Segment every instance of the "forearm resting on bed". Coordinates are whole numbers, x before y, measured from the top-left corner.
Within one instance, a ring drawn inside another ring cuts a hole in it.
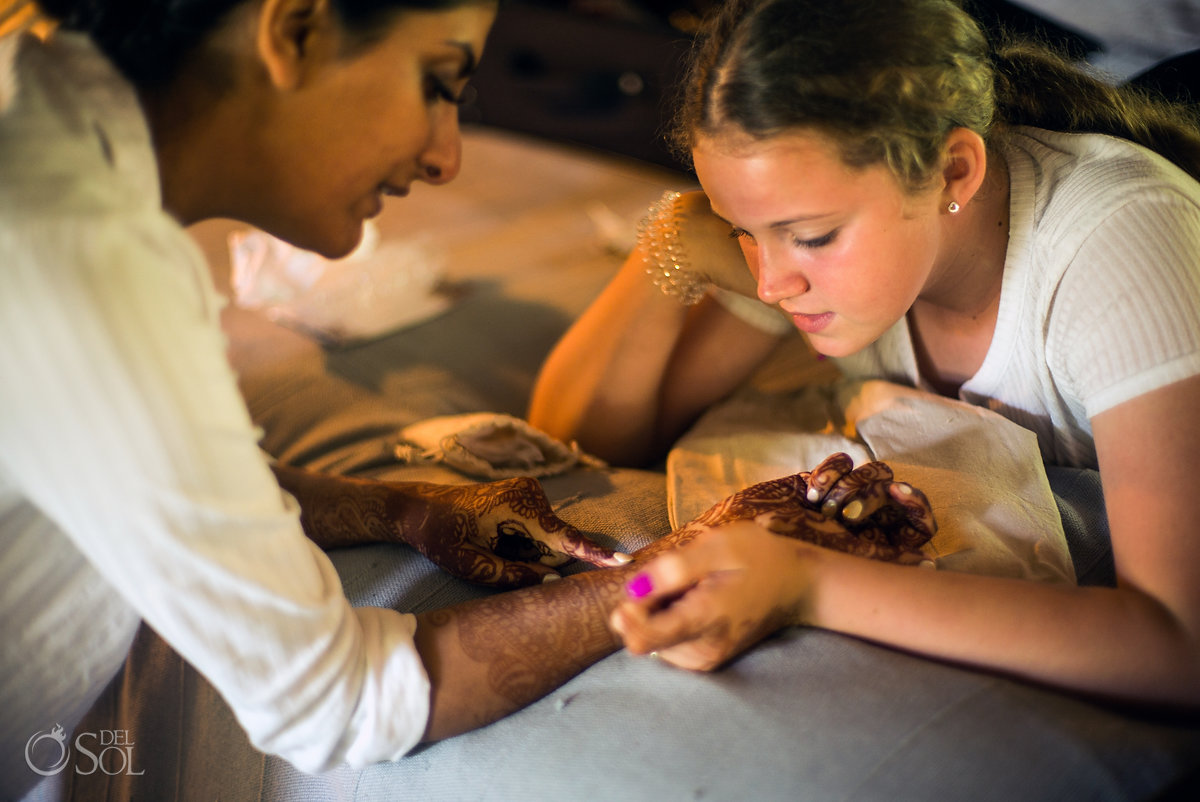
[[[608,613],[624,594],[624,586],[636,568],[630,566],[579,573],[559,581],[497,595],[418,615],[416,642],[432,684],[430,716],[424,740],[437,740],[481,727],[507,715],[543,697],[598,660],[616,651],[620,643],[607,627]]]
[[[626,584],[651,557],[690,541],[699,530],[685,525],[640,549],[629,565],[574,574],[559,581],[490,596],[443,609],[419,614],[415,640],[431,682],[431,709],[424,740],[433,741],[476,729],[518,710],[553,691],[587,667],[621,648],[621,640],[609,629],[608,618],[614,607],[627,597]]]

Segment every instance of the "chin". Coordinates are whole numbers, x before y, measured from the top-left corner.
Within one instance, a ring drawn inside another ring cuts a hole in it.
[[[354,251],[361,239],[361,233],[355,240],[347,245],[343,245],[326,247],[314,247],[309,248],[329,260],[340,259],[349,255]]]
[[[339,259],[351,254],[361,241],[363,236],[363,227],[361,223],[355,226],[334,230],[316,227],[302,228],[292,228],[284,232],[269,232],[299,248],[314,252],[327,259]]]
[[[848,342],[840,339],[815,336],[810,336],[809,341],[813,348],[824,357],[839,358],[851,356],[864,350],[870,343],[863,344]]]

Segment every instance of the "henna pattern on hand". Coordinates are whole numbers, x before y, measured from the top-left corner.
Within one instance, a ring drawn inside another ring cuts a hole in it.
[[[487,484],[446,485],[423,482],[382,482],[315,473],[277,464],[274,470],[282,485],[301,500],[301,521],[307,534],[324,549],[381,542],[408,543],[448,572],[466,580],[503,589],[540,583],[550,570],[577,558],[595,564],[610,564],[612,554],[557,517],[538,480],[525,476]]]
[[[596,544],[557,516],[538,481],[529,477],[518,477],[490,483],[466,485],[422,485],[418,496],[436,508],[451,508],[464,516],[450,538],[427,524],[416,526],[404,520],[404,510],[400,509],[395,516],[403,522],[401,537],[443,568],[467,580],[500,588],[512,588],[539,583],[550,570],[577,558],[595,564],[611,565],[613,552]]]
[[[736,493],[713,506],[676,532],[636,553],[639,560],[689,541],[702,531],[738,520],[753,520],[771,532],[840,551],[874,559],[910,563],[925,560],[919,549],[931,539],[937,528],[926,498],[915,487],[905,502],[896,501],[887,491],[893,480],[892,468],[881,462],[872,462],[853,470],[849,456],[841,453],[831,456],[811,472],[803,472],[759,483]],[[861,512],[851,520],[845,520],[843,504],[849,498],[851,504],[859,504]],[[816,502],[809,491],[816,487]]]

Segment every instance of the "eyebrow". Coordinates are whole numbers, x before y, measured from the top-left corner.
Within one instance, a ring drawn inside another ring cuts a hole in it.
[[[770,223],[768,227],[773,229],[784,228],[793,224],[811,221],[831,216],[832,213],[821,213],[823,214],[805,215]],[[714,210],[712,210],[712,214],[724,222],[732,227],[737,227],[736,225]]]

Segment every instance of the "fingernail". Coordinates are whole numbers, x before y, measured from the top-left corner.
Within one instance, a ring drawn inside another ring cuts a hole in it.
[[[842,513],[844,518],[851,520],[857,520],[863,511],[863,503],[859,500],[855,499],[845,506]]]
[[[822,512],[829,517],[837,513],[837,502],[833,499],[827,499],[822,506]]]
[[[542,582],[544,584],[560,580],[561,576],[555,573],[549,573],[544,576]]]
[[[619,552],[614,552],[613,559],[620,564],[626,564],[632,561],[633,557],[627,553]]]
[[[653,588],[651,578],[646,574],[642,573],[637,575],[627,584],[626,589],[628,595],[632,598],[639,599],[645,596],[651,592]]]
[[[810,486],[807,491],[806,499],[811,503],[817,503],[820,499],[820,495],[819,491],[816,487]]]
[[[913,495],[913,489],[910,484],[904,483],[894,483],[894,487],[903,495]]]
[[[651,659],[655,659],[656,661],[659,657],[659,654],[655,651],[650,651],[647,656]]]

